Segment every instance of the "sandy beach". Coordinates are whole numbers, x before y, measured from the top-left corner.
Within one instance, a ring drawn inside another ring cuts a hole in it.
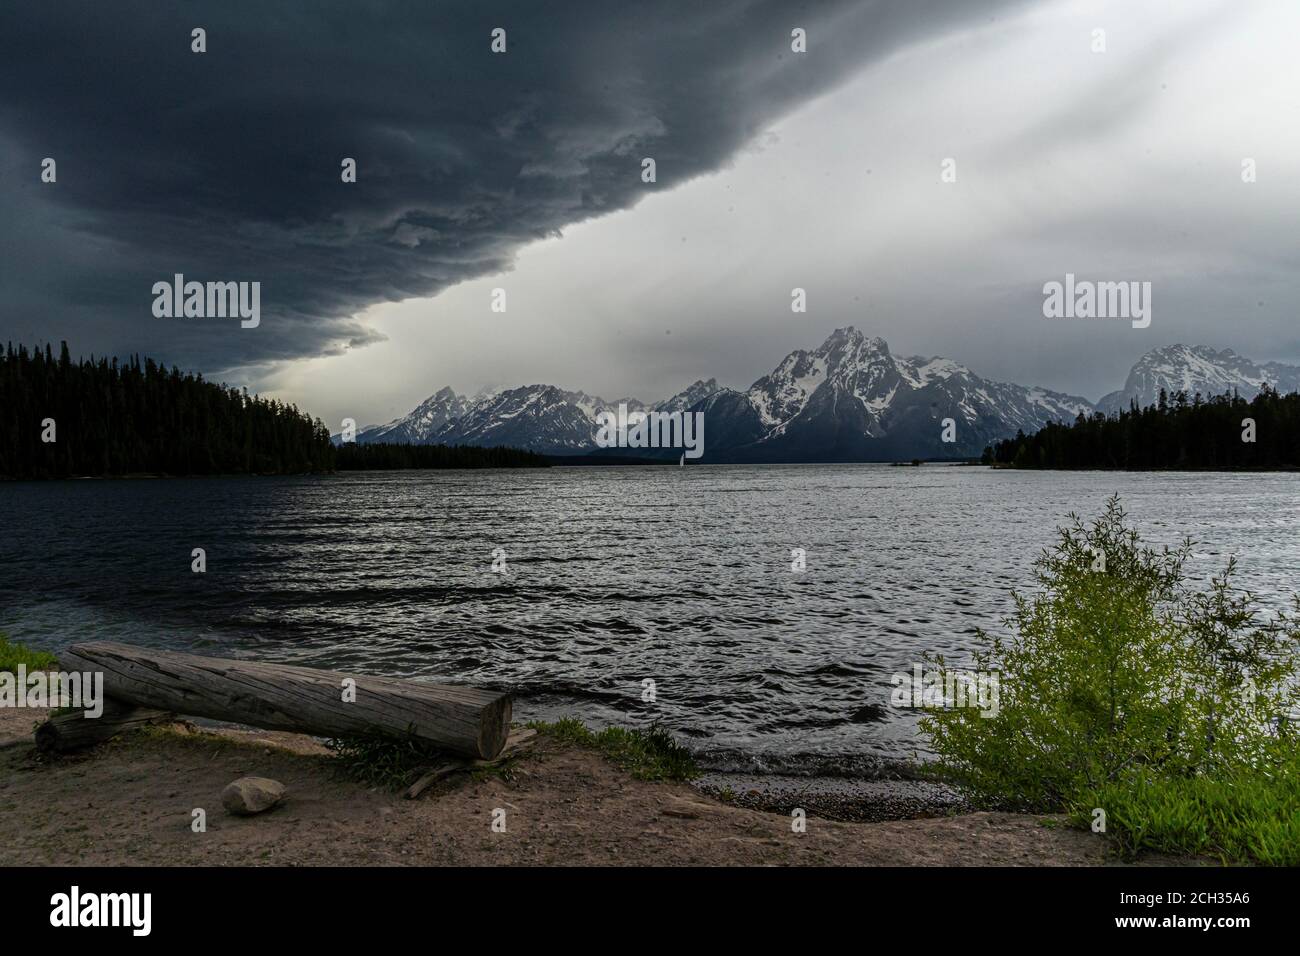
[[[367,787],[340,776],[319,741],[297,734],[223,728],[211,730],[180,724],[125,735],[80,755],[46,758],[29,745],[36,712],[8,710],[0,713],[0,854],[7,865],[414,865],[1030,865],[1093,866],[1117,864],[1103,837],[1066,826],[1060,818],[985,812],[877,823],[836,822],[808,814],[806,832],[793,833],[789,816],[716,799],[690,784],[639,781],[590,750],[543,737],[501,771],[460,774],[442,781],[413,801],[385,789]],[[289,787],[286,804],[256,817],[231,817],[220,805],[222,787],[245,775],[271,777]],[[190,823],[196,808],[206,812],[206,832],[194,832]],[[505,810],[505,833],[491,829],[495,810]],[[1152,857],[1138,863],[1196,862]]]

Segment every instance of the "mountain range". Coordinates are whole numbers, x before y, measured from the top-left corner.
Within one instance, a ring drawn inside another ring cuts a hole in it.
[[[1096,401],[1047,389],[988,380],[949,358],[893,355],[884,341],[848,327],[835,330],[817,349],[792,351],[769,373],[741,392],[720,386],[715,379],[697,381],[674,396],[648,403],[632,398],[610,400],[545,384],[487,390],[466,397],[444,387],[402,418],[358,432],[357,441],[510,446],[561,456],[678,457],[674,449],[602,449],[596,446],[597,416],[625,405],[629,412],[701,412],[705,417],[705,462],[780,462],[871,461],[978,456],[990,442],[1098,411],[1109,412],[1157,403],[1160,393],[1210,396],[1233,390],[1251,399],[1265,382],[1283,392],[1300,390],[1300,367],[1274,363],[1259,364],[1230,351],[1177,344],[1148,352],[1131,368],[1124,387]]]

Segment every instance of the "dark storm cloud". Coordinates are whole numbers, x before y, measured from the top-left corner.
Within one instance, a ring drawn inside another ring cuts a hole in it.
[[[377,335],[351,317],[369,304],[435,293],[458,281],[507,268],[520,246],[717,168],[767,122],[907,41],[939,33],[1006,4],[970,4],[967,0],[632,2],[410,3],[354,2],[82,3],[18,0],[0,6],[0,237],[0,335],[71,341],[74,351],[145,352],[213,371],[269,360],[328,353]],[[253,331],[227,321],[154,319],[150,286],[179,272],[189,279],[261,281],[263,324]],[[790,30],[808,29],[810,53],[790,53]],[[658,185],[640,183],[641,157],[656,158]],[[40,160],[58,160],[58,184],[39,183]],[[340,183],[340,160],[357,159],[359,182]],[[208,53],[191,53],[190,30],[206,28]],[[490,31],[508,30],[508,53],[490,52]]]

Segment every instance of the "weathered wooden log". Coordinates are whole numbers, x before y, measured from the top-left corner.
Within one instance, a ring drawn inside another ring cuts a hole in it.
[[[101,715],[93,718],[84,716],[84,711],[76,710],[55,714],[37,727],[34,734],[36,748],[43,753],[66,753],[86,748],[105,741],[120,733],[150,725],[175,720],[175,715],[166,711],[139,707],[105,697]]]
[[[404,792],[405,799],[416,799],[426,790],[439,780],[456,772],[467,769],[470,765],[467,761],[458,759],[451,759],[431,768]]]
[[[450,752],[478,759],[492,759],[501,752],[510,729],[512,711],[510,695],[463,686],[435,684],[299,667],[149,650],[111,642],[76,644],[59,656],[64,668],[104,673],[104,695],[135,705],[265,728],[334,737],[376,737],[426,740]]]

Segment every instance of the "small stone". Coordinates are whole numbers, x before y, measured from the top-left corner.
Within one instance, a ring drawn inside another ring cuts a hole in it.
[[[249,776],[240,778],[225,787],[221,796],[222,804],[228,812],[238,815],[253,815],[273,808],[283,802],[287,793],[286,787],[280,782],[266,778]]]

